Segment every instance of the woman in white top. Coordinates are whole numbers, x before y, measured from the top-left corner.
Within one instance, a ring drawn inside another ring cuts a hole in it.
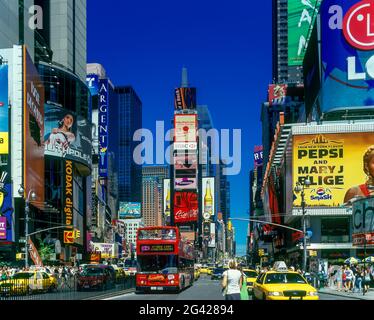
[[[229,270],[225,271],[223,274],[222,287],[224,288],[225,292],[225,300],[240,300],[240,293],[243,281],[242,277],[242,273],[238,270],[235,261],[230,261],[229,266]]]

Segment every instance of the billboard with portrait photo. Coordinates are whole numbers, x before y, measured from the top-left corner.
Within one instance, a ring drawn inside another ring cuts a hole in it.
[[[315,206],[338,207],[348,202],[356,195],[366,196],[370,194],[369,185],[371,185],[374,179],[374,136],[372,132],[362,132],[358,133],[320,134],[318,135],[295,135],[293,138],[293,187],[295,187],[297,182],[304,184],[306,179],[310,179],[311,185],[305,189],[305,201],[308,206]],[[294,206],[301,206],[301,198],[300,194],[294,194]]]
[[[45,107],[45,134],[44,138],[45,142],[45,155],[57,157],[81,163],[89,167],[92,163],[92,145],[91,141],[92,127],[91,123],[82,117],[77,115],[73,112],[52,104],[46,102]]]

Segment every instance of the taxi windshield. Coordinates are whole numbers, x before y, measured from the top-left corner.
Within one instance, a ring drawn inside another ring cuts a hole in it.
[[[251,278],[257,278],[257,276],[258,276],[256,271],[247,271],[245,270],[243,271],[246,276],[246,277]]]
[[[13,275],[12,279],[29,279],[33,277],[35,275],[32,273],[16,273],[18,274]]]
[[[268,284],[286,284],[290,283],[295,284],[306,284],[306,282],[302,277],[301,275],[294,273],[271,273],[266,276],[265,283]]]

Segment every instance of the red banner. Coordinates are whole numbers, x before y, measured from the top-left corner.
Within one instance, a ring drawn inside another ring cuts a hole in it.
[[[30,256],[33,261],[35,266],[42,267],[43,267],[42,259],[41,258],[35,246],[30,238],[28,239],[29,249]]]

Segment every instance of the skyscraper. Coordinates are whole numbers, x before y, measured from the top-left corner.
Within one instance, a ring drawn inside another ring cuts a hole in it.
[[[142,103],[135,91],[131,86],[115,87],[116,98],[118,109],[118,118],[117,122],[118,128],[118,151],[116,160],[118,172],[118,202],[142,202],[142,170],[141,165],[137,165],[133,159],[134,150],[139,143],[133,141],[133,138],[135,131],[142,128]]]
[[[160,188],[159,183],[157,177],[144,177],[142,185],[143,191],[142,214],[145,226],[147,227],[154,226],[162,226],[162,212],[159,204],[162,197],[162,193],[160,193]]]
[[[152,189],[151,189],[143,183],[147,179],[152,179],[157,181],[157,189],[158,197],[153,197],[153,201],[157,201],[157,205],[158,211],[161,215],[161,225],[165,224],[163,208],[163,180],[169,178],[170,174],[170,170],[169,166],[165,165],[158,165],[154,166],[145,166],[142,168],[143,190],[142,209],[147,208],[154,207],[155,209],[155,204],[149,204],[150,198],[147,192],[152,192]]]

